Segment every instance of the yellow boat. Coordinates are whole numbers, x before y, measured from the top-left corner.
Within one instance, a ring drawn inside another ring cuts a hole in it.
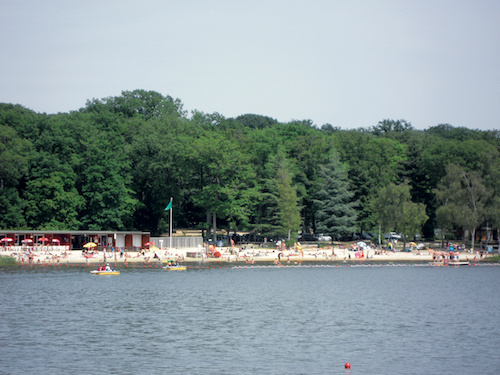
[[[102,271],[94,270],[89,272],[92,274],[97,275],[120,275],[120,271],[110,270],[112,271]]]
[[[164,266],[163,269],[166,269],[170,271],[184,271],[188,268],[186,266],[174,265],[166,265],[168,266]]]
[[[163,269],[166,269],[170,271],[184,271],[188,268],[185,266],[180,265],[174,260],[170,259],[167,259],[163,260],[163,263],[167,265],[163,266]]]

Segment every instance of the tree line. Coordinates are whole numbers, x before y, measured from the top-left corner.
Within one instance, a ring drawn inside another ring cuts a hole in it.
[[[168,231],[169,219],[165,208],[173,197],[174,227],[253,231],[269,238],[296,239],[298,233],[325,233],[339,240],[360,232],[401,232],[407,240],[417,234],[432,239],[438,230],[442,235],[468,235],[473,242],[475,231],[487,228],[499,228],[500,132],[475,130],[440,124],[424,130],[417,130],[404,120],[384,120],[369,128],[342,130],[329,124],[319,127],[309,120],[300,120],[283,123],[266,116],[250,114],[227,118],[218,113],[186,112],[180,100],[150,90],[123,91],[120,96],[89,100],[83,108],[67,113],[50,114],[36,113],[20,105],[0,103],[0,229],[74,230],[145,230],[157,235]]]

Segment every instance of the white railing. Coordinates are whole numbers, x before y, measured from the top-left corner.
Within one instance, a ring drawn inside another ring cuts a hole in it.
[[[15,253],[39,252],[62,252],[71,250],[68,245],[64,246],[60,245],[56,246],[36,245],[32,246],[24,245],[13,245],[11,246],[0,246],[0,252],[4,254]]]
[[[203,246],[203,239],[200,235],[199,237],[172,237],[172,245],[171,243],[172,248],[180,249],[193,248],[197,248]],[[154,242],[156,247],[165,249],[170,247],[170,237],[151,237],[149,241]]]

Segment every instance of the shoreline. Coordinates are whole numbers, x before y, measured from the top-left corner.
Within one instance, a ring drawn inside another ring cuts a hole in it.
[[[50,252],[34,253],[30,261],[28,254],[11,254],[4,252],[0,255],[14,257],[20,264],[47,265],[87,265],[92,266],[107,263],[118,265],[136,264],[153,265],[161,265],[166,259],[174,259],[181,263],[192,264],[232,264],[243,265],[264,264],[299,265],[303,263],[333,264],[346,263],[352,264],[369,262],[378,263],[390,262],[405,263],[431,263],[435,261],[431,252],[427,251],[418,252],[386,252],[379,254],[372,249],[361,253],[342,249],[333,249],[306,249],[301,253],[293,251],[282,251],[263,249],[244,251],[242,256],[231,254],[228,249],[221,251],[221,257],[216,258],[210,257],[188,257],[187,253],[196,252],[200,249],[174,249],[170,252],[165,251],[166,255],[159,259],[154,258],[155,253],[151,251],[147,252],[128,252],[122,257],[117,253],[108,252],[105,258],[103,253],[99,252],[90,257],[86,258],[81,250],[57,253]],[[467,252],[459,253],[458,261],[476,263],[483,262],[489,258],[489,253],[483,258],[479,258],[475,255]]]

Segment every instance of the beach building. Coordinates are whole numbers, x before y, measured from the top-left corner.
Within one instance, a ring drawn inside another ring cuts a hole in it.
[[[139,251],[150,239],[150,232],[136,231],[121,231],[73,230],[0,230],[0,246],[6,247],[13,246],[60,246],[72,250],[82,249],[85,244],[91,242],[97,244],[97,249],[101,251],[104,247],[111,248],[121,248],[127,251]]]

